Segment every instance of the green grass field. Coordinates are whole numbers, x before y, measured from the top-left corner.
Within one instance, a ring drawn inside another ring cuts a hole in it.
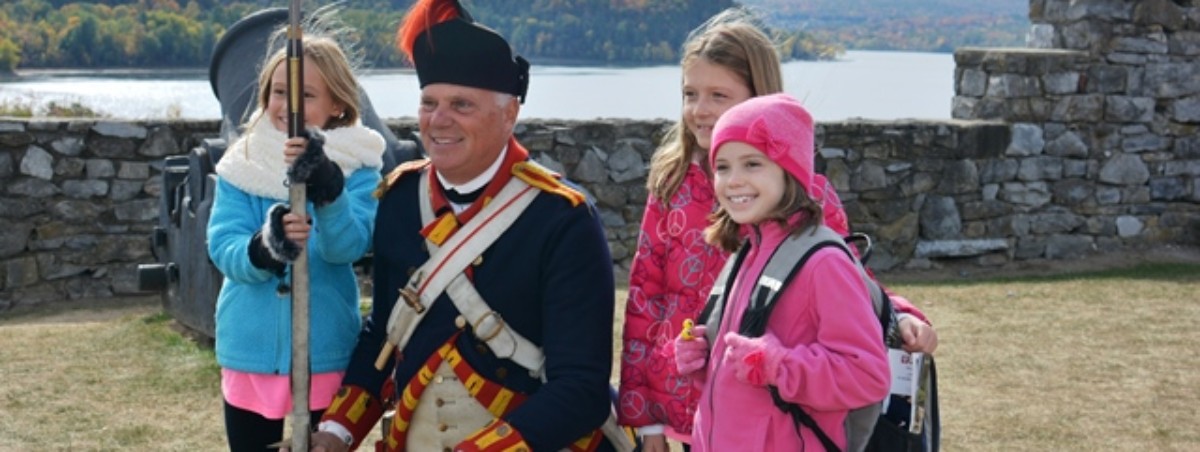
[[[938,364],[945,451],[1200,451],[1200,356],[1196,353],[1200,337],[1200,265],[1156,264],[1116,271],[1034,278],[892,284],[893,289],[915,301],[935,322],[939,335]],[[93,312],[27,314],[0,322],[0,451],[224,450],[218,370],[211,350],[182,336],[155,305],[144,305]]]

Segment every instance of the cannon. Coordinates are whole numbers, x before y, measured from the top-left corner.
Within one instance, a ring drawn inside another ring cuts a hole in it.
[[[243,18],[229,28],[216,45],[209,64],[209,82],[222,110],[219,137],[207,139],[184,155],[166,157],[163,162],[158,221],[151,235],[150,244],[155,263],[139,265],[137,271],[138,288],[143,291],[161,293],[164,310],[184,326],[210,338],[215,337],[215,306],[223,278],[207,255],[206,234],[216,183],[215,167],[227,146],[237,138],[239,125],[253,113],[256,103],[259,64],[265,57],[271,33],[288,22],[288,11],[285,7],[259,10]],[[382,172],[386,173],[400,163],[420,157],[423,153],[417,136],[399,140],[377,115],[366,94],[360,87],[361,117],[364,125],[380,133],[386,141]]]

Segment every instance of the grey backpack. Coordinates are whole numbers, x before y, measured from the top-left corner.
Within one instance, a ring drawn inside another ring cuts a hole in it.
[[[791,235],[774,251],[751,293],[751,299],[737,333],[750,337],[758,337],[763,334],[772,309],[781,292],[815,252],[826,247],[833,246],[845,252],[856,265],[870,293],[874,310],[883,331],[882,339],[889,348],[899,348],[901,343],[896,316],[890,299],[880,285],[867,274],[860,261],[850,250],[845,238],[826,226],[818,225],[797,234]],[[846,419],[847,451],[866,451],[869,443],[872,450],[937,450],[936,441],[924,441],[919,433],[916,438],[906,437],[908,445],[895,444],[891,437],[882,445],[879,438],[873,438],[877,423],[891,422],[882,415],[882,401],[850,411]],[[748,243],[743,245],[736,254],[730,257],[714,284],[706,304],[697,321],[706,324],[706,335],[710,344],[714,343],[723,315],[725,301],[733,282],[731,276],[736,275],[749,249]],[[768,389],[777,407],[792,416],[798,433],[801,427],[811,429],[828,451],[840,451],[833,441],[799,405],[783,400],[776,387],[770,385]],[[926,435],[936,435],[935,431],[925,431]]]

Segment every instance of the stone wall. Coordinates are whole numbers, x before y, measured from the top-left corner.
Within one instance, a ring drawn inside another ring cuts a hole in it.
[[[828,175],[838,189],[855,230],[871,234],[877,240],[870,265],[880,271],[902,266],[925,268],[935,264],[929,259],[997,254],[979,259],[978,264],[993,265],[1012,260],[1009,239],[1002,239],[1000,245],[981,230],[989,214],[1004,208],[982,201],[980,178],[972,162],[1002,157],[1009,144],[1010,126],[1002,121],[856,121],[818,124],[818,170]],[[650,158],[671,122],[616,120],[588,121],[541,121],[520,123],[515,133],[536,160],[574,181],[594,196],[607,232],[619,280],[623,280],[637,245],[637,237],[647,194],[645,183]],[[402,137],[413,131],[413,123],[391,122],[390,126]],[[958,223],[960,214],[945,203],[965,202],[965,228]],[[956,238],[965,229],[965,240],[937,241],[944,238]]]
[[[951,121],[849,121],[818,125],[818,166],[837,186],[855,229],[872,234],[876,242],[870,265],[878,270],[933,267],[949,262],[988,266],[1029,259],[1068,259],[1150,245],[1200,243],[1200,40],[1200,8],[1196,1],[1030,0],[1030,49],[958,49]],[[0,313],[15,306],[136,294],[135,265],[154,262],[149,239],[158,219],[164,157],[184,153],[218,133],[218,121],[151,121],[21,120],[0,118]],[[583,185],[597,200],[621,281],[634,252],[645,196],[646,163],[668,125],[666,121],[597,120],[523,122],[516,133],[536,159]],[[411,118],[387,123],[401,137],[416,127]]]
[[[1125,246],[1150,243],[1195,243],[1200,235],[1200,79],[1200,11],[1196,1],[1035,0],[1030,2],[1029,49],[962,48],[956,52],[956,93],[951,114],[954,118],[999,120],[1012,124],[1012,141],[1002,155],[970,162],[979,174],[980,201],[992,207],[974,214],[967,203],[945,204],[944,215],[962,214],[961,230],[921,229],[926,239],[952,240],[974,238],[1008,241],[1011,259],[1070,257],[1092,250],[1110,251]]]
[[[1121,202],[1134,213],[1118,216],[1105,209],[1076,209],[1078,193],[1107,193],[1107,184],[1084,177],[1102,166],[1080,158],[1060,163],[1018,156],[1028,146],[1027,125],[992,121],[944,121],[857,121],[820,124],[818,166],[837,186],[856,229],[873,235],[877,242],[871,264],[878,269],[933,266],[946,259],[970,258],[975,265],[997,265],[1013,259],[1076,257],[1098,246],[1110,251],[1129,244],[1195,242],[1195,234],[1182,233],[1200,207],[1194,199],[1173,203],[1174,220],[1152,221],[1135,212],[1157,211],[1148,187],[1127,190],[1146,194],[1145,203]],[[183,153],[218,133],[217,121],[29,121],[0,119],[0,307],[0,311],[20,305],[137,294],[136,265],[154,262],[149,237],[158,220],[164,157]],[[600,120],[596,121],[538,121],[519,124],[516,134],[537,160],[575,180],[595,197],[606,226],[618,274],[622,278],[636,247],[637,233],[646,195],[644,184],[648,159],[669,123],[665,121]],[[1040,180],[1047,171],[1071,176],[1078,181],[1062,187]],[[401,137],[416,127],[412,120],[392,120],[387,124]]]
[[[119,121],[19,120],[0,118],[0,313],[14,306],[107,297],[137,293],[136,264],[154,262],[150,246],[150,234],[157,222],[163,156],[181,154],[199,143],[197,137],[217,135],[217,121],[132,123]]]

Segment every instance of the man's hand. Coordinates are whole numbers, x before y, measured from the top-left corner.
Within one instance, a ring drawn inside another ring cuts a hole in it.
[[[315,433],[311,436],[310,443],[311,452],[344,452],[349,450],[349,446],[339,437],[329,432],[320,431]]]
[[[328,432],[319,431],[312,434],[309,440],[310,452],[348,452],[349,446],[340,437]],[[286,440],[270,445],[282,452],[290,452],[291,448],[291,439]]]
[[[669,450],[665,434],[653,434],[651,435],[646,435],[642,436],[642,446],[641,450],[644,452],[668,452]]]

